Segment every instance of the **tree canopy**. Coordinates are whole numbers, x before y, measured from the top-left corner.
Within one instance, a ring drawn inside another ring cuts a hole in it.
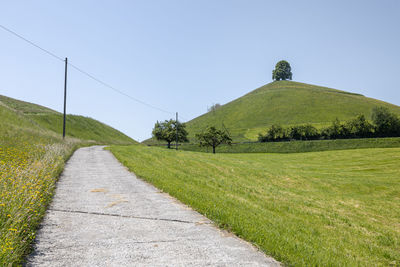
[[[373,109],[372,116],[372,120],[375,125],[376,129],[375,131],[382,137],[386,137],[399,136],[400,134],[400,120],[395,114],[390,112],[387,108],[383,107],[377,107]]]
[[[185,123],[181,123],[171,119],[172,120],[166,120],[163,122],[159,122],[157,121],[153,129],[152,134],[155,139],[166,141],[168,144],[168,148],[170,148],[170,146],[171,142],[176,140],[177,133],[178,131],[178,142],[186,142],[188,141],[187,136],[188,134],[185,128],[187,128],[186,127]]]
[[[221,104],[217,103],[215,105],[214,103],[211,107],[207,108],[207,111],[209,112],[213,111],[211,112],[214,112],[219,108],[221,107]]]
[[[213,126],[209,127],[203,132],[199,134],[196,134],[196,138],[200,141],[200,146],[210,146],[213,148],[213,152],[215,155],[215,148],[221,144],[225,143],[226,144],[231,144],[232,140],[228,134],[228,133],[222,130],[219,130]]]
[[[292,80],[292,75],[291,68],[290,64],[286,61],[285,60],[281,60],[276,64],[275,68],[272,73],[272,76],[273,80],[277,81],[282,80]]]

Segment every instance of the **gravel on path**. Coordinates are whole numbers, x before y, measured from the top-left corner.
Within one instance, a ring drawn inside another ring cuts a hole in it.
[[[208,219],[147,183],[139,179],[118,162],[112,154],[99,145],[78,149],[67,163],[58,183],[54,199],[38,232],[34,246],[34,251],[27,259],[27,266],[279,266],[278,262],[259,251],[255,247],[231,234],[216,228]]]

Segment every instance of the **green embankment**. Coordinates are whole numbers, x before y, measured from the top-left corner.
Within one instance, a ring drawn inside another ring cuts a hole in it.
[[[284,126],[310,123],[317,127],[323,127],[328,125],[337,118],[343,121],[351,119],[360,114],[364,114],[369,119],[372,109],[377,106],[383,106],[388,108],[393,112],[400,115],[400,107],[378,100],[370,98],[357,94],[324,87],[289,81],[280,81],[268,84],[222,106],[214,111],[206,113],[188,122],[187,123],[187,129],[192,140],[195,134],[203,130],[208,126],[214,126],[222,128],[222,123],[230,132],[234,141],[251,140],[257,140],[258,133],[263,132],[273,124],[280,124]]]
[[[400,264],[400,186],[399,182],[400,166],[400,148],[368,149],[333,151],[287,154],[211,154],[170,150],[139,145],[125,147],[113,145],[110,149],[119,160],[140,177],[192,207],[212,220],[222,227],[255,244],[268,254],[291,266],[396,266]]]
[[[92,140],[99,143],[108,144],[131,144],[135,142],[129,137],[111,127],[93,119],[81,116],[73,115],[67,115],[67,119],[66,121],[67,127],[67,131],[68,136],[78,138],[84,140]],[[30,119],[31,119],[40,125],[57,133],[62,134],[62,127],[63,119],[61,114],[45,114],[41,115],[28,115]]]
[[[62,170],[65,162],[77,147],[87,145],[99,143],[106,144],[132,144],[136,142],[118,131],[97,121],[79,116],[69,116],[67,123],[69,135],[63,140],[61,134],[61,114],[41,106],[0,96],[0,266],[11,266],[20,265],[26,255],[30,252],[31,244],[35,237],[36,231],[52,198],[58,176]]]
[[[334,150],[359,149],[364,148],[391,148],[400,147],[400,137],[394,138],[375,138],[353,139],[322,140],[304,141],[276,142],[254,143],[246,143],[227,145],[221,145],[216,148],[216,153],[295,153],[310,152]],[[178,147],[179,149],[187,151],[207,152],[211,153],[213,148],[207,147],[201,147],[196,144],[184,144]]]
[[[66,132],[68,136],[84,140],[91,140],[97,143],[110,144],[132,144],[137,142],[117,130],[94,119],[82,116],[72,115],[67,115],[66,126],[67,131]],[[8,106],[8,107],[21,114],[27,119],[35,123],[40,127],[62,135],[63,119],[62,114],[53,110],[34,104],[10,98],[4,96],[0,96],[0,102]]]

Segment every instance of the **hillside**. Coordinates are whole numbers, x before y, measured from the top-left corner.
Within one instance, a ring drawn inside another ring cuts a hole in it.
[[[63,121],[62,114],[48,108],[38,105],[18,100],[0,95],[0,103],[3,109],[7,108],[8,112],[16,113],[13,115],[9,114],[6,116],[14,119],[9,120],[11,124],[20,123],[24,120],[24,125],[33,129],[45,129],[58,134],[62,134],[62,125]],[[67,115],[67,136],[76,138],[87,141],[89,140],[104,144],[131,144],[136,143],[134,140],[117,130],[96,120],[86,117],[74,115]],[[2,116],[2,120],[6,118]],[[18,119],[14,118],[17,115]]]
[[[361,95],[324,87],[289,81],[279,81],[270,83],[255,90],[241,97],[222,106],[214,111],[206,113],[188,122],[187,123],[187,129],[191,138],[197,133],[209,125],[214,125],[218,127],[223,127],[222,124],[229,130],[234,140],[256,140],[259,133],[264,131],[273,124],[289,125],[311,123],[317,127],[321,127],[329,124],[337,118],[340,120],[347,120],[353,118],[359,114],[363,114],[369,119],[372,109],[377,106],[383,106],[400,115],[400,107],[395,105]]]

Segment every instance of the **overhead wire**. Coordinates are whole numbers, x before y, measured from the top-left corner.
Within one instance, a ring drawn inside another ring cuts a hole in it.
[[[86,71],[69,62],[67,64],[79,72],[85,75],[91,79],[108,88],[130,99],[148,107],[157,110],[161,112],[166,113],[171,115],[175,113],[158,107],[145,102],[126,93],[103,81]],[[65,62],[65,60],[57,55],[42,47],[33,42],[12,30],[0,24],[0,28],[8,32],[26,42],[58,60]],[[182,119],[186,120],[181,116],[180,116]]]
[[[35,47],[41,50],[51,56],[61,61],[64,61],[64,59],[45,49],[29,40],[15,32],[11,30],[0,24],[0,27],[6,31],[21,39]]]
[[[84,70],[70,63],[67,64],[71,66],[71,67],[95,81],[112,90],[135,101],[141,104],[146,106],[157,110],[168,114],[174,114],[174,113],[157,107],[140,100],[127,94],[120,90],[119,90],[112,86],[108,84],[97,78],[91,74]]]

